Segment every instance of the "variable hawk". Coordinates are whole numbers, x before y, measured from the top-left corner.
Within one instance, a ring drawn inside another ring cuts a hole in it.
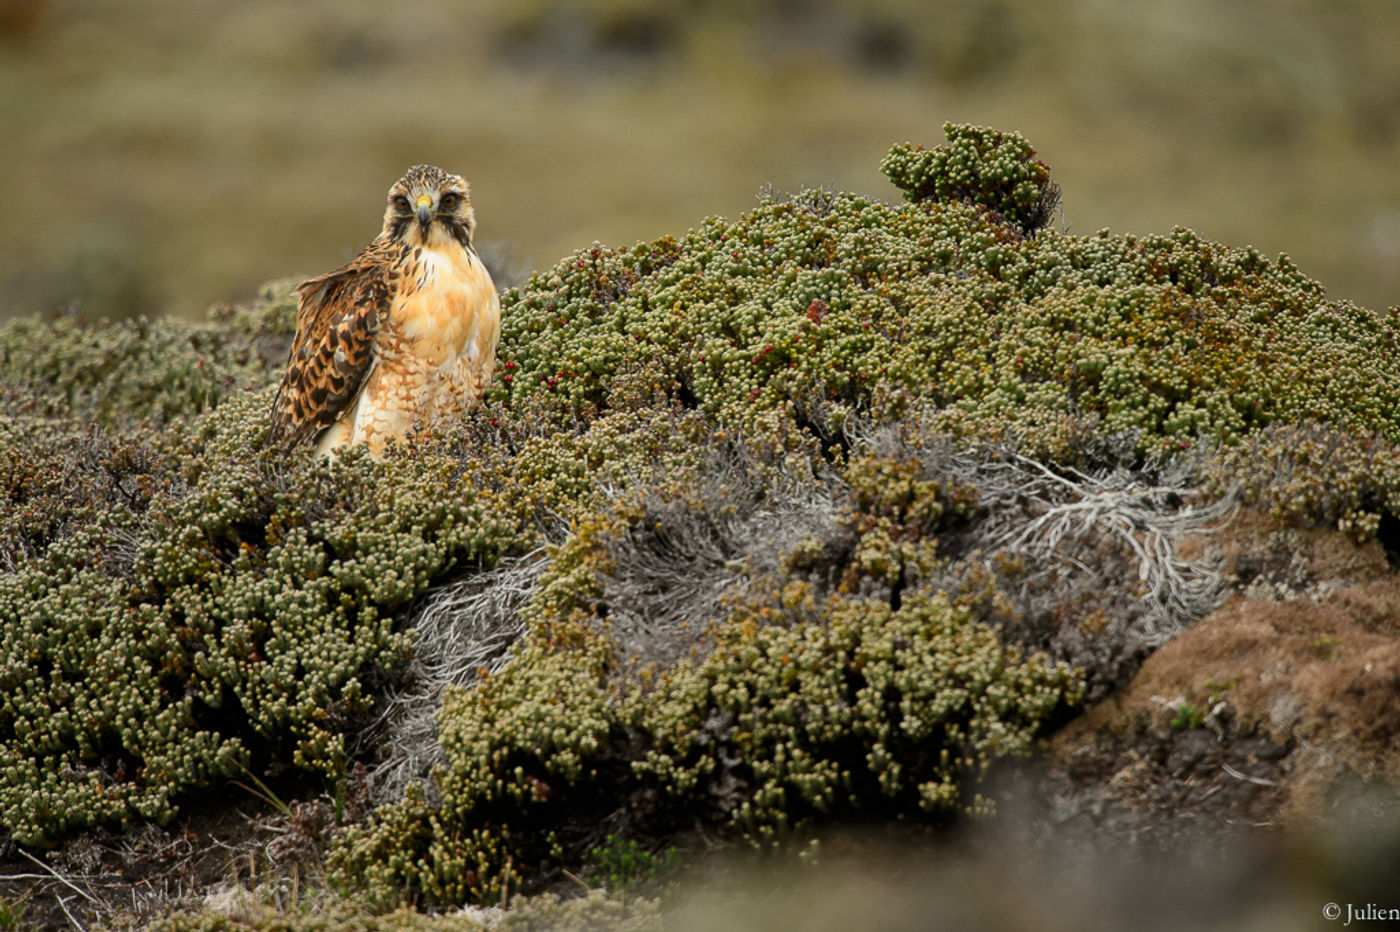
[[[473,244],[475,218],[466,181],[433,166],[417,164],[390,188],[382,232],[350,264],[300,284],[297,327],[285,374],[272,408],[269,441],[289,450],[310,442],[321,456],[347,444],[366,442],[372,455],[381,456],[386,443],[414,429],[428,429],[450,423],[478,405],[493,377],[501,311],[496,288]]]

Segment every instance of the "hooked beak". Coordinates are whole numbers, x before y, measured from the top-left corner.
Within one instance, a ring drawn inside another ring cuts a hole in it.
[[[426,195],[421,195],[417,198],[416,205],[416,217],[421,227],[425,229],[430,225],[432,217],[432,210],[431,199]]]

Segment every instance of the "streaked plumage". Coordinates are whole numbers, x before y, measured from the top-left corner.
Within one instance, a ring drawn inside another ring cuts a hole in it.
[[[313,441],[320,455],[346,444],[366,442],[376,457],[387,442],[411,430],[447,425],[477,405],[492,380],[501,313],[496,289],[471,240],[476,225],[466,182],[435,167],[418,164],[391,187],[382,232],[360,255],[343,267],[300,285],[297,327],[286,372],[273,405],[269,441],[289,449]]]

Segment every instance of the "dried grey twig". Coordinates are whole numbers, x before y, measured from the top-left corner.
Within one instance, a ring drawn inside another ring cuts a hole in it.
[[[614,570],[601,578],[610,631],[622,654],[667,667],[692,647],[705,624],[721,616],[723,595],[747,584],[754,577],[777,572],[783,555],[805,538],[829,532],[840,513],[836,498],[843,489],[832,475],[822,475],[802,481],[778,465],[760,469],[741,451],[728,463],[719,462],[700,480],[694,495],[681,499],[642,495],[646,516],[608,544]]]
[[[1064,476],[1029,458],[1014,453],[1003,460],[975,467],[982,505],[993,512],[992,522],[1003,525],[990,536],[995,546],[1008,553],[1068,562],[1089,574],[1098,572],[1075,554],[1108,543],[1124,549],[1136,566],[1145,613],[1134,626],[1146,644],[1156,646],[1176,635],[1185,624],[1217,608],[1227,584],[1215,567],[1183,558],[1177,548],[1183,537],[1209,534],[1229,524],[1238,506],[1230,496],[1199,506],[1188,504],[1196,493],[1187,480],[1190,464],[1172,465],[1156,484],[1144,480],[1152,471],[1115,470],[1101,477],[1070,470]]]
[[[540,549],[518,558],[505,560],[494,569],[428,591],[419,598],[409,620],[416,632],[413,655],[405,671],[406,685],[389,694],[381,716],[366,731],[360,741],[379,750],[379,764],[370,770],[368,777],[371,800],[375,805],[399,799],[410,782],[424,778],[443,755],[438,742],[437,715],[448,687],[472,685],[483,671],[496,673],[508,662],[510,649],[525,632],[519,614],[549,562]]]
[[[67,877],[17,845],[14,850],[45,872],[49,876],[89,902],[99,914],[111,912],[110,905],[76,884]],[[86,929],[72,913],[64,897],[55,890],[52,895],[60,909],[76,929],[81,930]]]

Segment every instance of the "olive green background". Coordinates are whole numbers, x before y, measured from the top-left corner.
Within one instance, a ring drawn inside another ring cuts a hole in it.
[[[988,0],[838,2],[826,0],[644,2],[640,0],[403,3],[146,0],[120,3],[2,0],[0,29],[0,318],[65,306],[90,318],[164,312],[200,317],[211,303],[245,299],[267,278],[321,272],[353,256],[378,230],[384,192],[409,164],[428,160],[472,181],[482,246],[507,282],[596,240],[616,246],[687,230],[712,214],[734,216],[754,206],[758,190],[829,186],[889,199],[898,196],[876,170],[892,141],[940,142],[945,119],[1020,130],[1036,145],[1064,190],[1063,225],[1080,235],[1102,228],[1146,234],[1186,225],[1215,240],[1288,254],[1333,295],[1384,308],[1400,298],[1400,6],[1388,0]]]

